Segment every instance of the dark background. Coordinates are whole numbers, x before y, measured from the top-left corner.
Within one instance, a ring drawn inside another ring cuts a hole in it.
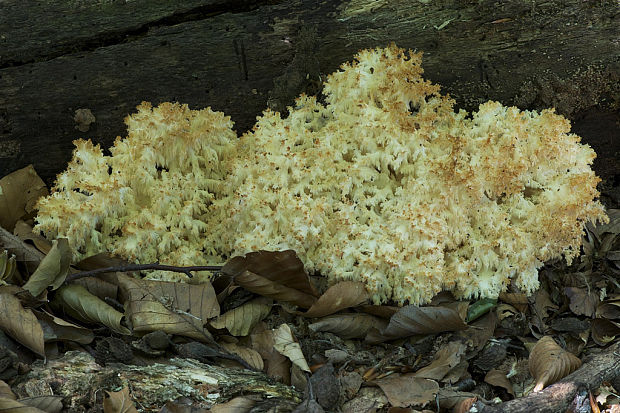
[[[125,134],[123,119],[143,100],[157,103],[176,100],[196,109],[209,106],[232,117],[238,134],[250,129],[258,115],[267,107],[283,111],[301,92],[317,94],[322,80],[361,49],[387,45],[394,41],[398,46],[424,51],[425,75],[457,100],[459,107],[474,111],[480,103],[490,99],[525,109],[552,107],[573,121],[573,130],[598,152],[595,169],[602,178],[603,202],[617,205],[620,188],[620,29],[618,1],[564,0],[560,1],[372,0],[336,0],[256,1],[194,0],[177,3],[166,0],[98,1],[65,0],[61,1],[0,0],[0,177],[31,162],[48,185],[70,160],[74,138],[90,138],[108,148],[116,136]],[[78,130],[74,117],[76,109],[89,109],[97,119],[85,133]]]

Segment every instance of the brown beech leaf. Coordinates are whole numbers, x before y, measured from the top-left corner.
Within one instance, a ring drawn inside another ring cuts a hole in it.
[[[45,184],[37,174],[33,166],[29,164],[27,167],[20,169],[9,174],[0,179],[0,226],[12,232],[16,222],[20,219],[32,213],[34,209],[34,206],[39,197],[47,195],[48,191]]]
[[[117,299],[119,287],[117,285],[102,279],[98,277],[86,277],[72,281],[75,283],[81,285],[87,289],[90,293],[98,297],[103,300],[110,298]]]
[[[25,405],[39,409],[47,413],[59,413],[62,411],[63,407],[62,401],[63,397],[55,395],[45,395],[41,396],[36,396],[24,398],[19,399],[19,402]]]
[[[99,298],[88,292],[83,286],[76,284],[68,284],[58,289],[52,301],[52,306],[60,308],[68,314],[77,319],[89,323],[102,324],[109,328],[116,333],[127,335],[132,334],[126,327],[120,324],[124,315],[116,310]]]
[[[18,237],[23,241],[31,241],[38,250],[45,254],[49,252],[52,247],[52,242],[51,242],[42,236],[33,232],[31,225],[22,220],[18,220],[15,225],[13,232]]]
[[[435,381],[423,378],[417,377],[411,374],[394,374],[374,381],[381,388],[392,405],[398,407],[407,407],[415,405],[423,405],[434,399],[439,390],[439,385]]]
[[[300,346],[293,336],[291,329],[287,324],[282,324],[281,326],[273,330],[274,348],[283,355],[290,359],[293,364],[297,366],[302,370],[306,372],[310,372],[310,369],[306,361]]]
[[[274,347],[274,334],[272,330],[267,330],[257,331],[256,330],[250,335],[252,346],[252,348],[258,352],[264,360],[265,370],[268,376],[281,381],[286,384],[291,384],[290,372],[291,362],[287,357],[279,353]]]
[[[245,361],[251,366],[258,371],[263,370],[264,366],[263,360],[260,354],[255,350],[237,344],[231,343],[220,343],[221,347],[222,347],[230,353],[238,356]]]
[[[112,256],[108,253],[101,253],[94,255],[90,256],[73,265],[83,271],[88,271],[97,269],[101,268],[112,267],[124,266],[130,263],[122,258]]]
[[[609,320],[601,318],[597,318],[593,320],[592,319],[591,330],[592,337],[595,343],[601,346],[605,346],[616,338],[616,336],[620,335],[620,322],[616,322]]]
[[[241,396],[242,397],[236,397],[232,399],[225,403],[213,405],[209,411],[212,413],[243,413],[250,412],[256,403],[256,401],[250,398]]]
[[[7,383],[2,380],[0,380],[0,398],[6,398],[16,400],[17,396],[13,393],[10,387]]]
[[[449,331],[457,331],[466,329],[467,325],[456,310],[444,307],[420,307],[409,305],[400,309],[397,313],[393,315],[387,327],[382,330],[371,330],[365,339],[371,343],[377,343],[415,335],[432,334]]]
[[[135,333],[146,333],[160,330],[170,334],[181,335],[209,343],[213,341],[211,335],[205,327],[210,319],[219,315],[220,308],[214,290],[210,283],[192,284],[136,279],[120,274],[118,278],[119,285],[127,298],[126,313]]]
[[[6,333],[20,343],[39,355],[45,358],[44,343],[44,332],[36,317],[30,309],[25,309],[22,305],[19,299],[12,294],[6,293],[0,293],[0,328]]]
[[[611,320],[620,320],[620,296],[616,295],[607,299],[597,307],[596,312],[596,318],[603,318]]]
[[[435,353],[435,358],[429,365],[418,370],[412,375],[415,377],[425,378],[435,380],[440,380],[444,378],[446,374],[460,363],[465,353],[466,345],[458,341],[452,341],[439,350]]]
[[[20,401],[7,398],[0,398],[0,411],[8,413],[46,413],[45,411],[25,404]]]
[[[10,256],[7,250],[0,250],[0,280],[11,283],[10,282],[17,272],[17,261],[15,255],[11,254]]]
[[[448,387],[445,387],[440,389],[438,393],[437,398],[439,405],[442,409],[455,409],[451,411],[453,413],[457,410],[455,408],[459,405],[465,401],[478,396],[474,393],[458,391]],[[468,412],[468,409],[463,412],[465,413]]]
[[[581,360],[571,353],[566,351],[555,342],[551,336],[544,336],[535,344],[530,353],[528,363],[530,372],[536,381],[536,385],[533,391],[540,391],[547,385],[552,384],[568,375],[581,366]]]
[[[384,319],[389,319],[402,307],[383,305],[362,305],[359,309],[364,312]]]
[[[10,253],[16,256],[16,260],[25,266],[27,273],[33,273],[41,262],[45,255],[32,246],[25,243],[16,236],[6,230],[2,227],[0,227],[0,245]]]
[[[303,308],[309,308],[317,301],[315,296],[287,286],[271,280],[256,273],[248,271],[244,271],[234,277],[234,282],[247,290],[259,295],[281,301],[285,301]]]
[[[504,302],[511,305],[521,312],[525,312],[527,308],[529,303],[527,295],[523,293],[513,293],[503,292],[499,294],[499,299]]]
[[[248,302],[221,315],[210,321],[211,326],[217,329],[226,328],[233,336],[247,336],[254,326],[268,315],[272,307],[272,300],[264,297],[259,297]]]
[[[128,387],[124,387],[122,390],[116,392],[106,391],[106,395],[103,401],[103,407],[104,413],[138,413],[133,401],[131,398]]]
[[[328,316],[320,319],[308,326],[313,332],[329,332],[335,334],[344,339],[361,338],[365,337],[371,328],[382,329],[388,325],[387,321],[369,314],[359,313],[353,313],[351,314],[340,314]]]
[[[235,277],[243,272],[248,271],[263,277],[273,282],[315,297],[319,295],[312,285],[301,261],[293,250],[272,252],[268,251],[261,251],[249,253],[242,257],[240,256],[234,257],[227,262],[221,270],[223,274],[229,275]]]
[[[491,369],[485,376],[484,381],[490,385],[499,387],[503,388],[510,394],[514,397],[516,397],[513,389],[512,384],[508,378],[505,371],[498,369]]]
[[[458,333],[459,336],[465,338],[470,345],[470,353],[468,357],[479,352],[493,335],[498,322],[497,309],[486,314],[469,325],[468,328]]]
[[[52,287],[52,289],[57,289],[62,285],[66,277],[69,272],[72,253],[69,247],[68,241],[65,237],[53,241],[51,249],[41,262],[36,270],[30,277],[23,288],[28,291],[35,297],[39,296],[47,287]]]
[[[600,300],[599,295],[594,291],[589,292],[585,288],[573,287],[565,287],[564,291],[569,300],[569,309],[576,315],[584,315],[587,317],[592,317],[595,313],[595,311]]]
[[[89,329],[76,325],[54,316],[44,311],[34,311],[44,332],[44,338],[45,342],[62,341],[71,341],[83,344],[88,344],[92,342],[94,338],[94,333]]]
[[[328,316],[346,308],[357,306],[369,300],[369,296],[363,283],[351,281],[342,281],[332,286],[322,295],[318,299],[307,312],[300,314],[306,317],[313,317],[315,318]]]

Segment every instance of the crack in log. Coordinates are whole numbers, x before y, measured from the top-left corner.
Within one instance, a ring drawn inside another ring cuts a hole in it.
[[[185,11],[171,14],[143,24],[135,28],[105,33],[100,33],[91,38],[75,39],[75,42],[44,54],[39,55],[29,59],[21,60],[9,59],[0,63],[0,70],[7,68],[48,61],[67,55],[83,52],[91,52],[97,49],[138,40],[148,35],[149,31],[162,27],[167,27],[190,22],[202,20],[226,13],[238,14],[252,11],[262,6],[278,4],[279,0],[250,1],[237,0],[233,1],[227,1],[217,4],[199,6]]]

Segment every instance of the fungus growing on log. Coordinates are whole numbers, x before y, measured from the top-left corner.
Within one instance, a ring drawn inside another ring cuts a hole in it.
[[[453,290],[458,297],[496,297],[511,281],[528,293],[538,288],[538,269],[548,260],[564,256],[569,263],[578,253],[585,222],[607,221],[603,206],[596,200],[598,179],[590,167],[596,153],[571,132],[569,121],[551,111],[524,111],[495,102],[482,103],[477,112],[453,111],[454,101],[439,93],[439,87],[422,78],[421,55],[392,46],[362,51],[328,78],[324,86],[325,105],[314,97],[300,96],[286,116],[265,110],[252,131],[236,139],[230,119],[209,109],[194,111],[178,104],[165,103],[154,109],[145,103],[126,119],[129,136],[117,139],[108,157],[89,142],[78,140],[69,169],[59,175],[51,196],[39,200],[38,228],[51,238],[67,237],[79,258],[106,250],[133,261],[181,265],[204,265],[256,250],[295,250],[308,270],[320,272],[334,282],[340,280],[364,281],[375,302],[425,303],[442,290]],[[178,280],[185,275],[152,272],[149,277]]]

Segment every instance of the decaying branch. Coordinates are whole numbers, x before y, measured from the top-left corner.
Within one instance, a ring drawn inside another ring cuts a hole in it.
[[[45,363],[38,361],[32,365],[32,370],[11,387],[19,398],[46,395],[59,395],[63,397],[64,409],[71,411],[83,411],[84,406],[91,406],[93,411],[99,410],[106,391],[117,391],[128,385],[132,400],[141,411],[159,411],[165,403],[182,398],[194,408],[210,408],[213,404],[221,403],[240,395],[259,395],[264,402],[295,406],[301,401],[300,394],[292,387],[276,382],[264,374],[237,368],[227,368],[204,364],[191,359],[171,359],[164,364],[158,363],[144,366],[117,364],[107,365],[103,367],[97,364],[92,356],[82,351],[67,352],[62,358]]]
[[[620,375],[620,341],[612,345],[583,364],[578,370],[556,383],[539,392],[533,393],[527,396],[496,405],[490,406],[477,402],[475,406],[477,412],[484,413],[513,413],[522,412],[555,413],[565,412],[575,398],[583,398],[584,392],[587,400],[587,391],[597,389],[602,383],[616,380]]]

